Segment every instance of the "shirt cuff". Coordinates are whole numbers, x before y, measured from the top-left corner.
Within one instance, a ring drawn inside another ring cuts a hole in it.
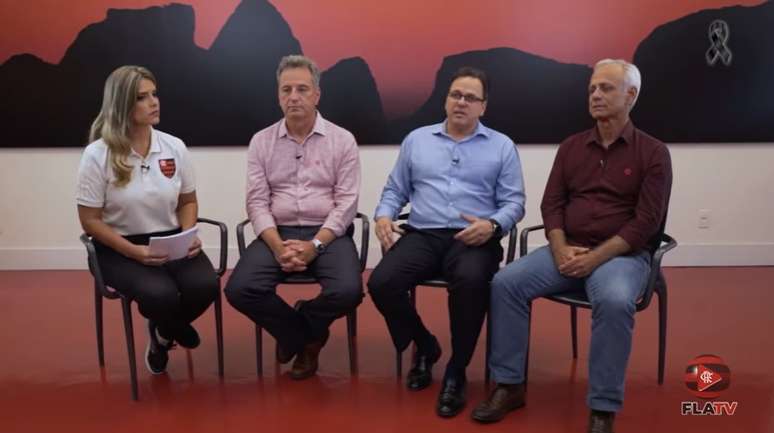
[[[634,230],[630,229],[624,228],[617,233],[617,235],[626,241],[630,247],[630,252],[637,252],[645,247],[646,242],[641,235]]]
[[[275,222],[272,216],[268,214],[262,214],[250,219],[256,236],[256,237],[260,237],[262,232],[269,228],[276,228]]]
[[[374,221],[381,217],[389,217],[392,221],[396,220],[398,214],[389,207],[384,205],[379,205],[375,211]]]
[[[556,229],[560,229],[564,230],[564,224],[562,216],[544,216],[544,228],[547,235],[551,230]]]
[[[345,228],[343,228],[341,224],[334,223],[333,221],[325,221],[322,227],[331,231],[337,236],[335,237],[341,237],[345,232]]]

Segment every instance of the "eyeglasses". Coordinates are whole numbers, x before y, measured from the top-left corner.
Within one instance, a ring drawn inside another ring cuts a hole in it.
[[[463,100],[469,103],[483,102],[485,99],[477,96],[473,94],[464,94],[457,91],[453,91],[448,94],[449,98],[455,101]]]

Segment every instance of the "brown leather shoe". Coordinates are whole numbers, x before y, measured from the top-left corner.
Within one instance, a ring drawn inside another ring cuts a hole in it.
[[[589,420],[588,433],[613,433],[613,424],[615,416],[615,412],[608,412],[591,410]]]
[[[525,389],[524,384],[498,384],[487,399],[477,406],[472,412],[471,417],[476,421],[483,423],[493,423],[501,420],[510,412],[525,405]]]
[[[321,350],[327,342],[330,333],[326,333],[325,337],[320,340],[306,344],[302,352],[297,355],[290,371],[290,378],[297,380],[302,380],[313,376],[316,372],[318,368],[318,358]]]

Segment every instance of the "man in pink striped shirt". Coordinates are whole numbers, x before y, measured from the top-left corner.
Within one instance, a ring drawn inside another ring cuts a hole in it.
[[[358,145],[350,132],[324,119],[316,109],[320,96],[320,71],[311,59],[297,54],[282,58],[277,71],[278,95],[284,118],[255,134],[250,143],[247,158],[247,174],[246,209],[257,238],[249,246],[238,262],[225,290],[229,303],[277,338],[279,362],[285,363],[296,358],[290,374],[293,379],[306,379],[317,372],[319,352],[327,341],[331,322],[357,307],[362,299],[362,284],[358,255],[351,234],[351,225],[357,210],[360,180]],[[276,294],[276,285],[292,273],[304,273],[315,277],[321,285],[321,293],[312,300],[300,301],[292,308]]]

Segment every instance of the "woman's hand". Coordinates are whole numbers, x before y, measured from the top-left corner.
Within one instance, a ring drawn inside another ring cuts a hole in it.
[[[148,246],[144,245],[134,245],[130,258],[131,258],[145,265],[150,266],[160,266],[164,264],[168,261],[168,255],[152,255]]]
[[[189,258],[193,258],[199,254],[201,252],[202,248],[202,244],[200,240],[197,235],[189,248],[187,257]]]

